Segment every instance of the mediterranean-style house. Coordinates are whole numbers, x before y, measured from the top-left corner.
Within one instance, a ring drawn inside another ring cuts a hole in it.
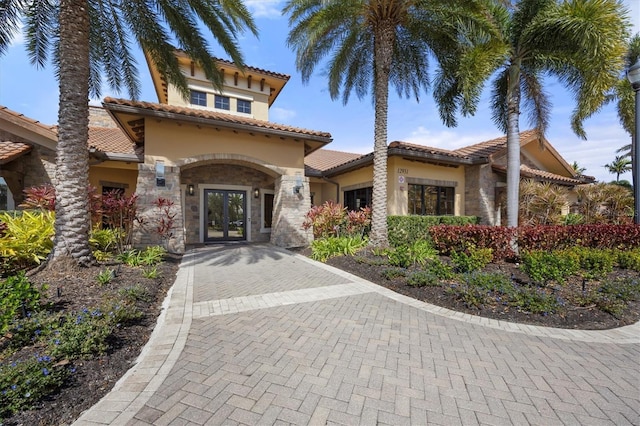
[[[176,55],[189,84],[190,97],[186,100],[173,85],[169,85],[151,61],[149,66],[158,102],[105,98],[101,107],[91,107],[88,147],[90,158],[89,183],[103,193],[116,190],[128,195],[137,193],[140,213],[150,218],[155,214],[153,202],[161,197],[175,202],[176,224],[170,244],[172,250],[180,252],[188,245],[227,241],[270,242],[281,247],[307,246],[312,235],[301,227],[309,207],[333,200],[355,210],[371,203],[373,154],[362,155],[324,149],[332,140],[330,133],[293,127],[269,121],[269,110],[290,76],[253,67],[239,68],[226,60],[216,60],[225,78],[223,91],[216,90],[205,77],[201,69],[182,52],[177,50]],[[506,177],[506,138],[502,137],[455,150],[448,150],[396,141],[388,145],[388,213],[392,215],[476,215],[486,224],[499,224]],[[58,130],[0,106],[0,209],[13,209],[23,201],[23,189],[52,182]],[[577,174],[548,141],[532,130],[521,133],[521,176],[571,187],[590,182]],[[140,227],[133,238],[139,246],[157,243],[153,234]]]

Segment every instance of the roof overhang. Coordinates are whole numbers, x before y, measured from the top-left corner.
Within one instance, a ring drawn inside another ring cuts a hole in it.
[[[288,130],[267,128],[255,125],[213,118],[197,116],[170,111],[147,108],[139,106],[110,103],[105,100],[102,104],[117,124],[132,141],[139,145],[144,144],[144,118],[164,119],[178,122],[195,124],[212,128],[225,129],[282,138],[287,138],[304,143],[304,153],[307,155],[321,148],[333,140],[330,136],[306,134]]]
[[[18,136],[24,139],[54,151],[56,150],[58,137],[56,132],[38,122],[28,119],[21,114],[15,113],[5,108],[0,108],[0,125],[5,131]]]
[[[488,163],[488,159],[484,158],[475,158],[463,157],[457,158],[442,154],[430,152],[424,152],[398,147],[389,147],[387,150],[387,157],[398,156],[410,161],[416,161],[446,167],[456,167],[462,165],[471,165],[484,164]],[[327,177],[331,177],[356,170],[373,164],[373,153],[369,153],[358,158],[347,162],[332,168],[325,171],[322,175]]]

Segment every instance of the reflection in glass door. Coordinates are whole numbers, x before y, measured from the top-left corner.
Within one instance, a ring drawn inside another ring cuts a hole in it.
[[[204,190],[204,196],[207,209],[205,219],[205,241],[217,241],[246,240],[246,193],[243,191],[225,190]]]

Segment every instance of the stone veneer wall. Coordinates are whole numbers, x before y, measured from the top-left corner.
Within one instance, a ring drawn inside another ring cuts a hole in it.
[[[117,128],[117,124],[113,120],[106,110],[104,108],[96,106],[89,106],[89,126],[94,127]]]
[[[200,228],[202,227],[200,189],[203,184],[210,186],[215,185],[227,186],[228,185],[245,186],[262,189],[274,189],[274,178],[260,171],[244,166],[232,164],[208,164],[184,169],[181,174],[181,184],[186,185],[193,184],[195,188],[195,196],[185,196],[185,211],[184,215],[186,234],[186,244],[196,244],[200,242]],[[270,238],[270,233],[260,233],[261,223],[261,198],[255,199],[251,190],[247,195],[247,203],[250,203],[251,219],[251,242],[268,242]]]
[[[175,203],[174,209],[175,215],[175,226],[173,230],[173,236],[169,241],[169,248],[171,252],[181,253],[185,251],[183,219],[181,207],[181,200],[180,177],[178,168],[165,166],[165,187],[156,187],[155,164],[139,164],[136,192],[139,196],[138,203],[138,213],[145,223],[134,226],[133,243],[135,247],[144,247],[152,245],[160,245],[164,243],[154,231],[158,218],[158,209],[153,205],[154,201],[161,197],[171,200]]]
[[[303,177],[303,187],[300,194],[294,194],[293,189],[299,176],[284,175],[275,181],[274,212],[274,221],[271,236],[271,242],[275,245],[283,247],[303,247],[309,245],[312,239],[312,234],[310,230],[304,230],[302,226],[306,214],[311,207],[309,188],[309,181],[307,177]]]

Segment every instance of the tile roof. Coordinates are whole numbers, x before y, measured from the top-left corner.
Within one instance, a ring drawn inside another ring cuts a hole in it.
[[[456,151],[452,151],[444,149],[409,143],[398,141],[394,141],[389,144],[389,149],[393,149],[393,148],[423,153],[427,154],[436,155],[460,159],[467,159],[470,157]]]
[[[101,152],[119,154],[143,155],[143,146],[137,146],[118,128],[96,127],[90,127],[88,144],[90,149],[93,148]]]
[[[44,124],[37,120],[28,117],[21,113],[19,113],[8,108],[0,105],[0,112],[2,112],[13,116],[24,122],[37,126],[43,130],[52,132],[57,133],[57,125],[48,125]]]
[[[136,101],[107,97],[102,102],[108,110],[110,105],[126,106],[143,109],[154,112],[178,114],[188,117],[210,120],[220,123],[224,123],[249,126],[267,131],[281,131],[299,134],[299,135],[329,139],[330,141],[331,133],[316,131],[279,124],[267,121],[244,117],[208,110],[184,107],[155,103],[140,101]]]
[[[587,178],[586,181],[556,174],[549,172],[531,168],[525,165],[521,165],[520,168],[521,173],[521,177],[533,178],[537,178],[546,181],[551,181],[556,183],[574,185],[584,184],[591,181]],[[497,165],[493,165],[492,168],[496,171],[506,173],[506,166]]]
[[[262,74],[271,76],[277,78],[288,80],[290,77],[289,75],[275,72],[247,65],[245,65],[244,68],[247,71],[251,71]],[[219,58],[213,56],[212,59],[220,64],[227,64],[234,67],[238,68],[236,64],[232,61]],[[188,57],[188,55],[185,51],[180,49],[175,50],[184,57]]]
[[[488,157],[506,148],[507,138],[505,134],[505,136],[460,148],[453,151],[458,154],[469,157]],[[536,129],[520,132],[520,138],[521,142],[528,142],[539,135]]]
[[[358,158],[362,156],[362,154],[351,153],[325,149],[320,149],[306,156],[304,160],[306,172],[311,173],[319,174],[324,171]]]
[[[27,153],[32,150],[32,146],[24,143],[18,142],[4,141],[0,141],[0,164],[5,164]]]

